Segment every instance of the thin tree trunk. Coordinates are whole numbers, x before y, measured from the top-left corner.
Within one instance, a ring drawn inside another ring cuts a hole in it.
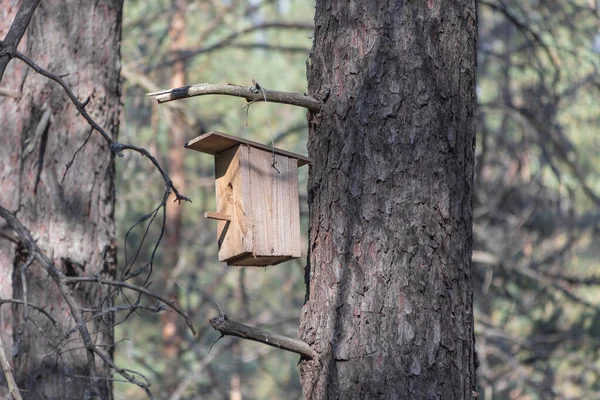
[[[21,94],[19,100],[0,96],[0,182],[1,204],[16,213],[18,218],[30,229],[38,244],[67,275],[99,275],[110,280],[115,277],[116,251],[114,243],[114,162],[106,142],[87,125],[58,85],[30,70],[17,60],[12,60],[4,76],[3,85]],[[19,49],[43,67],[55,73],[69,73],[66,79],[81,100],[91,96],[86,109],[115,138],[119,125],[120,71],[121,0],[103,0],[94,2],[42,2],[35,13]],[[12,327],[17,353],[14,362],[14,375],[24,399],[80,399],[92,394],[92,380],[85,376],[86,353],[79,335],[75,332],[59,350],[54,346],[62,341],[62,334],[75,326],[69,310],[51,281],[39,265],[33,263],[27,270],[25,282],[20,281],[21,267],[27,257],[23,247],[0,238],[0,273],[3,281],[13,275],[12,297],[20,299],[26,282],[28,301],[46,308],[58,322],[57,328],[42,314],[28,310],[22,337],[18,328],[25,310],[20,306],[12,307]],[[114,342],[111,317],[89,321],[88,328],[96,345],[111,355]],[[107,289],[99,285],[86,285],[72,288],[76,297],[87,308],[100,308]],[[98,391],[102,398],[112,398],[111,372],[97,359]],[[89,141],[75,156],[72,166],[63,179],[65,168],[89,136]],[[13,1],[0,1],[0,10],[9,9]],[[3,31],[12,20],[8,17],[0,22]]]
[[[473,173],[476,105],[475,86],[477,19],[475,0],[458,2],[433,0],[417,1],[316,0],[315,41],[309,65],[309,94],[325,102],[320,115],[310,114],[309,154],[312,160],[309,182],[310,234],[307,298],[301,319],[300,338],[310,344],[321,357],[317,361],[302,361],[299,371],[306,399],[472,399],[475,388],[475,362],[471,270]]]
[[[162,274],[164,283],[168,282],[166,296],[171,300],[178,301],[177,287],[172,283],[172,273],[178,264],[181,247],[181,239],[183,204],[172,204],[175,195],[172,195],[171,204],[166,210],[165,240],[166,244],[164,253]],[[185,192],[185,172],[184,161],[187,124],[181,112],[172,109],[169,113],[169,138],[168,171],[173,182],[180,191]],[[169,358],[174,358],[179,355],[182,339],[178,322],[180,317],[174,313],[161,313],[163,348],[163,354]],[[173,15],[169,31],[170,49],[173,53],[186,47],[186,22],[185,17],[187,5],[187,0],[173,0]],[[171,87],[180,87],[186,84],[186,70],[185,62],[179,61],[173,65],[173,70],[170,82]]]

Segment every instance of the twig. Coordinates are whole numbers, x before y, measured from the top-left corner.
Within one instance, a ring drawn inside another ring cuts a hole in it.
[[[87,137],[78,149],[74,152],[72,157],[70,161],[69,162],[65,164],[65,169],[63,173],[63,175],[61,179],[61,184],[63,183],[67,173],[73,164],[74,161],[77,155],[86,145],[91,137],[92,134],[94,130],[92,127]]]
[[[15,400],[22,400],[18,387],[16,383],[12,374],[12,369],[9,363],[5,353],[4,348],[1,337],[0,338],[0,362],[2,365],[3,372],[7,382],[8,386],[9,392]]]
[[[158,313],[165,310],[165,307],[162,305],[157,303],[157,304],[151,307],[143,305],[137,304],[110,307],[101,311],[100,311],[86,319],[86,323],[87,322],[104,317],[104,316],[123,311],[142,310],[146,310],[154,313]],[[70,335],[77,331],[77,328],[72,328],[64,334],[62,340],[61,338],[61,343],[70,337]],[[89,309],[82,309],[83,312],[89,312]]]
[[[198,55],[213,52],[231,44],[240,37],[253,32],[262,30],[271,29],[298,30],[314,31],[314,25],[312,24],[288,22],[265,22],[250,26],[244,29],[231,33],[227,36],[213,44],[193,49],[181,50],[171,53],[174,55],[160,64],[161,67],[169,67],[180,61],[186,61]],[[200,41],[203,43],[206,41]]]
[[[4,351],[4,346],[2,340],[2,335],[0,335],[0,363],[2,364],[2,368],[8,387],[9,393],[13,396],[14,400],[22,400],[18,387],[15,381],[12,373],[12,369]]]
[[[33,262],[33,254],[30,253],[27,258],[26,262],[21,266],[20,271],[21,282],[23,303],[23,310],[22,317],[17,328],[13,345],[12,355],[13,359],[17,358],[19,354],[21,345],[23,341],[23,337],[25,330],[25,326],[28,320],[28,295],[26,275],[26,271]]]
[[[92,340],[79,307],[70,289],[66,284],[64,275],[54,264],[39,247],[29,232],[14,215],[0,205],[0,215],[19,236],[25,246],[29,251],[41,265],[55,283],[68,306],[77,325],[87,350],[86,354],[87,356],[86,374],[93,378],[96,376],[96,369],[94,357],[94,350],[95,346]],[[100,397],[96,385],[92,384],[92,389],[95,393],[96,397]]]
[[[23,54],[17,51],[14,52],[14,57],[20,59],[33,69],[36,72],[41,75],[58,83],[63,89],[78,111],[88,123],[88,124],[100,133],[110,146],[114,143],[111,137],[100,125],[95,122],[87,112],[85,108],[89,101],[80,102],[62,76],[55,74],[44,69],[39,66],[32,60]],[[118,152],[112,150],[116,153]]]
[[[253,91],[248,87],[232,84],[216,84],[205,83],[195,85],[187,86],[160,91],[146,94],[155,99],[160,103],[197,96],[214,94],[219,95],[226,95],[244,98],[250,102],[255,102],[264,101],[264,97],[260,91]],[[302,107],[316,113],[320,111],[322,103],[318,100],[310,96],[296,93],[279,91],[267,89],[266,100],[269,102],[292,105]]]
[[[68,306],[84,343],[86,349],[87,363],[85,372],[93,382],[91,386],[95,397],[99,398],[98,389],[96,385],[97,380],[94,354],[98,355],[103,361],[131,383],[135,384],[144,390],[149,398],[153,398],[147,386],[137,380],[115,365],[113,361],[96,347],[88,330],[80,308],[71,290],[67,284],[67,277],[62,273],[39,247],[28,230],[15,216],[2,206],[0,206],[0,215],[17,234],[20,238],[22,242],[29,251],[41,265],[55,283]]]
[[[316,354],[312,348],[306,343],[302,341],[279,335],[272,334],[257,328],[247,326],[240,323],[229,320],[225,313],[220,316],[210,319],[211,326],[225,336],[235,336],[244,339],[250,340],[261,343],[284,350],[299,354],[306,359],[311,359],[316,358]]]
[[[173,302],[143,287],[132,285],[125,282],[106,280],[94,277],[65,277],[65,283],[83,282],[99,283],[105,285],[121,287],[135,291],[157,299],[165,304],[183,317],[187,325],[195,337],[197,333],[188,314],[186,313]]]
[[[310,51],[310,48],[301,46],[291,46],[275,45],[264,43],[236,43],[229,46],[233,48],[248,49],[257,49],[273,51],[277,51],[289,53],[299,53],[307,55]]]
[[[167,174],[160,165],[156,158],[151,155],[146,149],[131,145],[119,143],[112,139],[110,135],[89,115],[85,108],[89,102],[89,98],[82,102],[80,102],[62,76],[55,74],[44,69],[39,66],[32,60],[18,51],[14,51],[13,56],[23,61],[36,72],[58,83],[62,88],[75,106],[77,110],[93,129],[99,132],[108,144],[111,151],[119,157],[123,156],[122,152],[125,150],[132,150],[148,158],[160,173],[167,186],[166,191],[172,190],[176,197],[176,201],[190,201],[190,199],[180,193],[174,185]]]
[[[53,325],[57,326],[57,322],[44,308],[31,303],[28,303],[28,307],[34,308],[36,310],[44,315],[51,321]],[[4,299],[0,298],[0,306],[4,304],[10,303],[19,304],[24,304],[24,301],[19,299]]]

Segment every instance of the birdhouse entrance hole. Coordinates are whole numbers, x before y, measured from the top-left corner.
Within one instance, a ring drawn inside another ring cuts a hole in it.
[[[217,132],[210,132],[188,142],[186,148],[215,155],[215,182],[217,205],[216,212],[205,212],[205,217],[217,220],[217,234],[219,250],[219,260],[235,266],[260,266],[275,265],[288,260],[300,257],[301,253],[297,168],[310,162],[307,157],[266,146],[258,143]]]

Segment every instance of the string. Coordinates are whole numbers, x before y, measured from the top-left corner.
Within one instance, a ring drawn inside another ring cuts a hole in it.
[[[269,107],[268,102],[266,96],[265,90],[262,86],[257,83],[256,82],[256,86],[258,86],[262,92],[265,103],[268,122],[269,131],[272,148],[272,161],[271,165],[279,174],[280,172],[276,166],[275,152],[274,141],[272,131],[270,116],[269,111]]]
[[[246,136],[248,125],[248,120],[250,105],[252,103],[248,103],[245,112],[245,121],[243,133],[242,137],[245,138]]]

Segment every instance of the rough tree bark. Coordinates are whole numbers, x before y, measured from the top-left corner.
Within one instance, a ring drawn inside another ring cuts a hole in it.
[[[309,155],[313,161],[309,177],[310,240],[307,295],[299,336],[320,354],[320,361],[302,361],[299,371],[306,399],[471,399],[475,388],[475,362],[471,270],[472,220],[472,193],[476,107],[475,82],[477,21],[475,0],[458,1],[354,0],[316,0],[314,45],[308,67],[309,94],[324,101],[321,113],[310,115]]]
[[[13,60],[6,71],[2,85],[22,94],[19,99],[0,97],[0,182],[1,204],[13,211],[30,230],[40,246],[67,275],[98,275],[110,279],[114,278],[116,258],[113,215],[114,201],[114,162],[107,144],[97,133],[90,133],[89,127],[57,84],[35,73],[18,60]],[[43,67],[55,73],[68,73],[67,81],[81,100],[91,97],[86,109],[115,138],[119,125],[120,71],[121,0],[103,0],[94,2],[41,2],[18,49]],[[28,310],[21,344],[18,330],[23,314],[22,306],[12,307],[12,331],[19,351],[14,360],[16,380],[24,398],[80,399],[92,394],[90,377],[84,376],[86,355],[77,332],[73,333],[58,351],[54,346],[64,340],[61,334],[75,326],[69,310],[52,282],[39,265],[35,263],[27,269],[26,280],[28,301],[44,307],[55,317],[59,326],[55,327],[40,313]],[[26,256],[23,247],[0,238],[0,274],[3,284],[12,281],[12,294],[2,293],[3,297],[20,298],[24,292],[19,272]],[[96,344],[106,352],[112,355],[113,336],[112,321],[108,318],[89,322],[88,327]],[[73,289],[77,299],[86,307],[99,308],[107,289],[99,285],[82,285]],[[101,398],[112,398],[111,372],[97,359],[98,388]],[[18,1],[0,0],[0,9],[8,11],[0,24],[0,35],[4,35],[14,16]],[[89,136],[89,141],[76,155],[71,168],[63,179],[66,166]],[[9,323],[4,320],[3,331]],[[3,315],[9,313],[5,305]]]

